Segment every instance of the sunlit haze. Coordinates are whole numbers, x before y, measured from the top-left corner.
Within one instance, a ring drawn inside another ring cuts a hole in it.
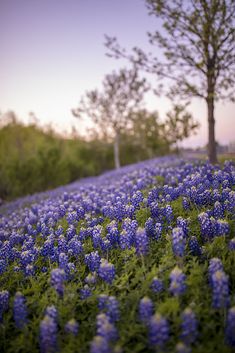
[[[79,122],[71,115],[71,109],[76,107],[81,96],[86,90],[101,87],[101,83],[105,74],[128,63],[105,57],[104,34],[115,35],[123,46],[129,48],[137,45],[149,51],[157,49],[149,46],[146,33],[156,28],[156,20],[148,15],[144,0],[26,0],[0,0],[0,30],[1,44],[0,67],[0,109],[2,113],[12,109],[23,120],[27,122],[29,118],[29,112],[34,112],[41,125],[52,123],[53,127],[61,131],[70,131],[73,124],[79,128]],[[216,139],[223,144],[235,140],[235,105],[227,102],[216,104]],[[205,144],[207,139],[206,107],[204,101],[194,100],[189,110],[201,124],[200,130],[196,136],[190,138],[184,142],[185,146],[197,146]],[[152,110],[158,110],[162,119],[166,111],[171,109],[169,101],[150,95],[146,100],[146,105]]]

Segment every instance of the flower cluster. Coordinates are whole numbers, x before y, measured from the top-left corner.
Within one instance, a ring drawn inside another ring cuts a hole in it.
[[[15,324],[18,329],[22,329],[27,323],[28,322],[27,317],[27,310],[25,297],[19,292],[18,292],[15,294],[13,307],[13,312]]]
[[[101,262],[100,266],[98,270],[98,274],[101,279],[110,284],[112,283],[115,277],[115,270],[114,265],[110,263],[105,259],[101,259]]]
[[[150,344],[159,348],[162,349],[169,338],[169,325],[166,319],[159,314],[157,312],[155,315],[151,317],[148,328],[149,334],[149,342]]]
[[[186,243],[185,234],[183,228],[179,227],[172,229],[172,248],[175,255],[181,257],[184,255]]]
[[[170,275],[170,285],[169,289],[171,293],[175,296],[181,295],[185,292],[186,288],[186,284],[185,283],[186,277],[182,270],[177,267],[175,267],[172,271]]]

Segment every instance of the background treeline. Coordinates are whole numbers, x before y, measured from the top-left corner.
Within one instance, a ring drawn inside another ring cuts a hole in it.
[[[114,168],[114,161],[112,141],[107,138],[99,136],[94,133],[87,140],[74,134],[69,138],[64,138],[56,133],[51,129],[44,131],[35,124],[26,125],[14,118],[6,122],[1,121],[0,132],[0,198],[4,200],[9,200],[24,195],[53,188],[73,181],[77,179],[89,176],[97,175],[107,170]],[[135,123],[131,129],[127,129],[122,133],[120,145],[120,157],[122,165],[125,165],[168,153],[170,149],[170,144],[164,137],[160,136],[160,125],[153,115],[146,118],[144,124],[141,116]]]

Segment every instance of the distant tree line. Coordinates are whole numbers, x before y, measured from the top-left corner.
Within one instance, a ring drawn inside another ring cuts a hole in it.
[[[57,134],[51,129],[45,132],[34,123],[26,126],[18,120],[15,113],[7,114],[8,118],[0,117],[0,199],[9,200],[24,195],[51,189],[74,181],[80,178],[97,175],[115,167],[115,149],[113,149],[113,135],[99,133],[98,129],[94,129],[87,140],[75,133],[69,138],[65,138]],[[125,165],[173,152],[175,148],[175,142],[187,136],[192,129],[192,121],[185,120],[185,112],[182,106],[180,111],[175,114],[173,110],[164,123],[160,120],[157,112],[150,112],[145,109],[136,110],[131,112],[127,119],[127,125],[119,131],[119,164]],[[173,120],[176,124],[181,135],[173,136],[169,133]]]

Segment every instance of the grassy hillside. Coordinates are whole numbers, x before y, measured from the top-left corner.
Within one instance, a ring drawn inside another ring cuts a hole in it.
[[[103,170],[112,168],[112,151],[107,144],[96,141],[88,143],[80,139],[64,139],[56,135],[52,132],[44,132],[34,125],[29,126],[25,126],[19,123],[15,123],[6,126],[0,129],[0,195],[3,199],[10,199],[15,197],[49,189],[57,186],[66,184],[77,179],[91,175],[96,175],[102,172]]]

